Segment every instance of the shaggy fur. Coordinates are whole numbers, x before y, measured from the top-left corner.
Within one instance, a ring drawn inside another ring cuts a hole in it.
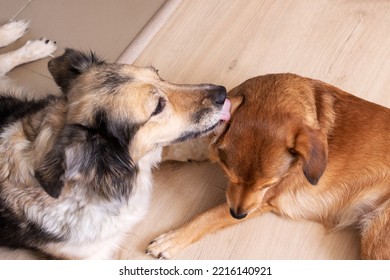
[[[279,215],[295,219],[305,219],[321,223],[327,228],[336,230],[351,226],[357,228],[361,236],[361,258],[366,259],[390,259],[390,109],[361,99],[320,81],[289,74],[273,74],[250,79],[232,90],[228,95],[232,103],[232,119],[211,143],[211,157],[220,164],[229,179],[227,191],[227,203],[208,211],[176,230],[160,236],[152,242],[147,251],[156,257],[170,258],[186,246],[199,239],[206,234],[238,222],[247,216],[252,217],[270,211]]]
[[[0,246],[35,248],[57,258],[113,258],[125,234],[146,214],[152,183],[151,169],[160,161],[162,146],[206,134],[221,123],[228,108],[225,103],[226,91],[224,87],[206,84],[196,85],[177,85],[162,80],[154,68],[107,63],[92,53],[86,53],[67,48],[65,54],[49,61],[49,70],[63,94],[39,98],[23,90],[8,87],[0,92]],[[55,50],[55,42],[44,39],[28,43],[20,49],[0,56],[2,85],[11,85],[5,74],[17,65],[47,56]],[[0,29],[2,36],[8,32],[16,33],[22,22],[14,22]]]

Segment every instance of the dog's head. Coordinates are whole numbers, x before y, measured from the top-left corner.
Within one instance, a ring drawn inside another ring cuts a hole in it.
[[[303,116],[312,109],[301,105],[312,99],[311,92],[296,94],[283,86],[282,80],[261,77],[247,81],[230,92],[229,97],[232,103],[232,116],[230,121],[211,145],[211,158],[217,161],[223,168],[229,179],[227,194],[227,200],[230,207],[232,216],[238,219],[243,218],[249,213],[255,211],[261,204],[266,193],[271,190],[290,175],[300,176],[313,185],[317,184],[326,166],[327,158],[327,141],[325,135],[318,129],[311,127]]]
[[[154,67],[138,67],[130,65],[106,63],[95,55],[67,49],[63,55],[54,59],[49,62],[49,70],[66,97],[66,120],[56,144],[36,172],[38,179],[51,196],[58,196],[65,182],[78,181],[82,184],[88,184],[93,180],[97,180],[95,184],[118,185],[119,193],[128,192],[129,182],[125,180],[135,172],[138,162],[148,153],[160,147],[193,138],[208,133],[229,116],[229,103],[225,102],[226,92],[224,87],[207,84],[191,85],[177,85],[161,79]]]

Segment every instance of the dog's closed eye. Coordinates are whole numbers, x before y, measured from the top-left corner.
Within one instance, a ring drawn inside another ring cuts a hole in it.
[[[160,97],[158,101],[158,103],[156,107],[151,116],[154,116],[160,114],[163,110],[166,104],[166,100],[164,98]]]

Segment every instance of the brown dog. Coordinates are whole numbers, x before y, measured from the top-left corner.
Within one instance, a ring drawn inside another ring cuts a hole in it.
[[[289,74],[273,74],[251,79],[238,86],[229,93],[232,104],[232,118],[219,135],[211,144],[211,157],[218,162],[228,176],[227,203],[205,212],[180,228],[160,236],[149,245],[147,252],[156,257],[171,258],[181,249],[211,232],[236,223],[247,216],[254,216],[271,211],[279,215],[297,219],[305,219],[321,223],[328,228],[339,229],[349,226],[356,226],[361,235],[361,257],[365,259],[390,259],[390,110],[356,97],[323,82]]]

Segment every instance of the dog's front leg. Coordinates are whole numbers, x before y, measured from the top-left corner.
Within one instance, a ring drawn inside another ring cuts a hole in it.
[[[227,203],[224,203],[201,214],[177,229],[173,230],[161,235],[151,242],[145,252],[152,255],[157,258],[164,259],[170,259],[176,255],[180,251],[186,247],[202,238],[207,234],[214,232],[225,227],[230,226],[242,221],[243,220],[238,220],[232,217]],[[248,215],[248,217],[253,217],[268,211],[265,207],[264,210],[254,212]]]

